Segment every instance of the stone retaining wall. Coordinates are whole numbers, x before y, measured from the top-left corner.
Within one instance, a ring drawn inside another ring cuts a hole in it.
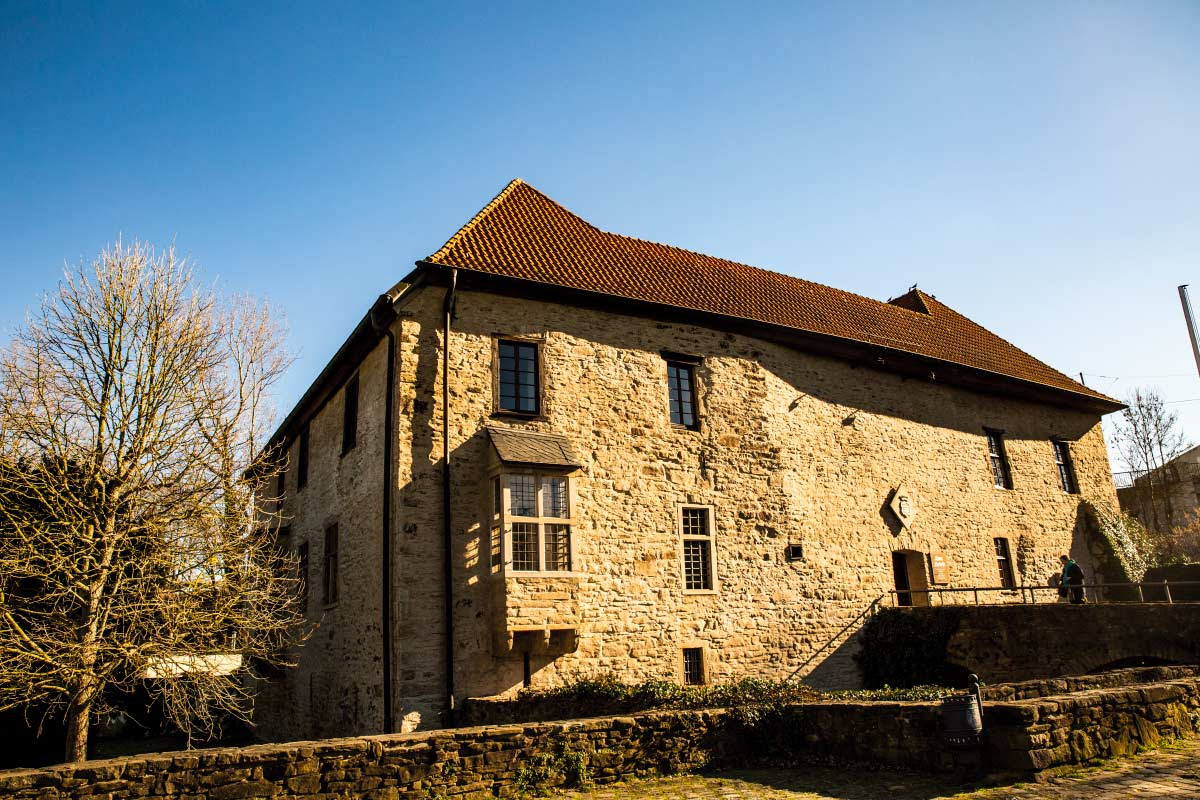
[[[1152,747],[1163,740],[1191,736],[1200,728],[1200,680],[1189,678],[1160,683],[1081,692],[1076,694],[1013,702],[984,703],[985,749],[988,765],[994,769],[1035,770],[1130,754],[1142,747]]]
[[[1167,738],[1191,735],[1200,725],[1200,678],[1193,676],[1157,683],[1098,688],[1069,695],[984,703],[985,738],[979,750],[955,751],[945,746],[938,703],[813,703],[767,712],[749,728],[745,711],[665,711],[586,720],[487,727],[147,755],[34,770],[0,772],[0,796],[17,800],[164,798],[211,800],[287,797],[328,800],[342,795],[369,800],[511,797],[523,790],[590,781],[604,783],[627,777],[748,763],[860,762],[928,770],[975,769],[1030,771],[1127,753]]]
[[[883,685],[906,686],[937,681],[943,685],[962,685],[966,675],[972,672],[988,685],[1086,674],[1134,664],[1200,665],[1200,603],[1092,603],[1081,605],[1040,603],[1030,604],[885,608],[869,620],[862,630],[860,661],[865,686],[872,688]]]

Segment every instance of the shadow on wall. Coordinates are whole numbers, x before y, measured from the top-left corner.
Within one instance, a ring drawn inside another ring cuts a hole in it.
[[[1087,674],[1121,664],[1200,664],[1200,604],[1171,605],[1122,603],[1076,605],[1044,604],[881,609],[864,628],[859,663],[862,667],[865,687],[918,685],[925,682],[960,687],[968,673],[975,673],[987,684]]]
[[[797,677],[805,684],[824,691],[859,689],[863,686],[858,660],[862,645],[862,628],[853,633],[839,646],[817,657],[817,665],[806,674]]]

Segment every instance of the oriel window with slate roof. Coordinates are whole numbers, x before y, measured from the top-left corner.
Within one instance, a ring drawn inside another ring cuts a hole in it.
[[[496,382],[497,393],[496,407],[499,412],[535,416],[541,413],[541,369],[539,343],[535,341],[502,338],[497,341],[496,357],[497,361]]]
[[[487,430],[495,459],[489,473],[489,496],[490,560],[493,573],[557,574],[576,570],[572,534],[576,525],[572,475],[580,465],[567,438],[562,435],[488,426]]]

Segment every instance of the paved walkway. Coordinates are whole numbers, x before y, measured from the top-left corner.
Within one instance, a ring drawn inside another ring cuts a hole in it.
[[[1200,738],[1098,767],[1060,772],[1046,782],[976,790],[949,785],[939,776],[826,768],[739,771],[624,783],[557,795],[560,800],[1051,800],[1146,800],[1150,799],[1193,800],[1200,797]]]

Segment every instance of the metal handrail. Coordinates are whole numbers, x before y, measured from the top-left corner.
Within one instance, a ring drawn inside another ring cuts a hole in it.
[[[1002,586],[970,587],[932,587],[916,589],[899,590],[893,589],[888,592],[892,607],[898,607],[897,599],[901,595],[915,596],[936,594],[944,605],[944,594],[973,593],[975,605],[987,604],[979,601],[979,592],[1003,592],[1016,595],[1019,591],[1023,603],[1038,601],[1027,599],[1039,591],[1052,591],[1057,594],[1060,588],[1056,585],[1022,585],[1009,587]],[[1175,604],[1170,591],[1171,586],[1189,586],[1200,585],[1200,580],[1183,580],[1169,581],[1165,578],[1162,582],[1093,583],[1069,584],[1068,590],[1079,588],[1086,590],[1093,589],[1094,602],[1102,602],[1103,590],[1117,588],[1136,588],[1138,593],[1138,602],[1163,602],[1169,604]],[[1150,588],[1163,593],[1165,600],[1159,601],[1145,601],[1145,588]],[[910,603],[901,607],[909,607]]]
[[[798,674],[844,634],[866,617],[871,616],[876,612],[884,596],[883,594],[871,601],[870,605],[844,626],[819,648],[814,652],[783,681],[787,682],[793,680]]]

